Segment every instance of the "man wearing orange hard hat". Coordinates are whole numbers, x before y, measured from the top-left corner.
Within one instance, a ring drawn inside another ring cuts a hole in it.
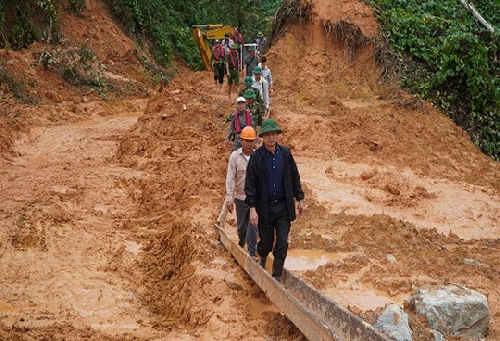
[[[249,221],[249,212],[250,208],[245,202],[246,197],[244,189],[246,169],[250,156],[254,149],[254,142],[257,138],[257,134],[255,130],[252,126],[246,126],[241,132],[240,136],[242,147],[234,151],[230,154],[226,179],[226,198],[225,203],[227,209],[231,214],[236,206],[236,214],[238,241],[239,246],[243,248],[246,242],[248,252],[252,258],[256,259],[257,243],[258,230],[256,226],[252,226]]]

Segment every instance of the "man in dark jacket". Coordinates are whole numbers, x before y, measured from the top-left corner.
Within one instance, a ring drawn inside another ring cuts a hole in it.
[[[288,248],[288,238],[291,222],[295,220],[296,216],[294,199],[298,200],[298,211],[300,215],[303,210],[304,193],[301,188],[300,178],[297,166],[289,149],[277,143],[278,134],[283,132],[274,119],[267,119],[263,121],[259,137],[263,137],[263,145],[251,155],[247,168],[245,186],[246,202],[250,207],[250,223],[258,227],[260,239],[256,250],[261,258],[261,265],[265,267],[268,254],[272,251],[274,257],[272,271],[272,277],[279,281],[283,270]]]

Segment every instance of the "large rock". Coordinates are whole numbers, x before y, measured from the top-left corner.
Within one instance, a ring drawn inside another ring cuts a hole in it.
[[[425,316],[429,328],[436,330],[445,335],[463,335],[468,337],[480,339],[487,335],[487,327],[489,319],[489,311],[486,297],[482,294],[465,287],[457,285],[452,285],[448,286],[434,286],[424,289],[420,289],[410,296],[409,301],[410,305],[415,311],[419,315]]]
[[[408,321],[408,315],[396,304],[389,304],[384,310],[374,326],[376,328],[383,331],[390,337],[395,340],[400,341],[412,341],[412,333]]]

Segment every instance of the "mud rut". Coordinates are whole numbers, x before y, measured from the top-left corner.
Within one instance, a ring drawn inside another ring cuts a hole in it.
[[[142,176],[141,172],[120,166],[113,161],[120,138],[134,125],[140,112],[125,112],[113,117],[96,116],[79,123],[55,127],[35,128],[30,135],[16,142],[16,149],[20,155],[2,167],[2,181],[1,230],[2,250],[0,266],[0,306],[2,325],[15,329],[31,328],[52,329],[56,335],[55,326],[65,325],[69,331],[87,326],[109,332],[142,329],[137,324],[137,320],[148,321],[148,314],[142,307],[129,285],[120,275],[109,270],[110,259],[117,250],[124,249],[126,258],[132,263],[136,258],[139,250],[138,243],[128,238],[133,237],[119,230],[120,220],[130,216],[133,205],[122,183],[133,177]],[[145,101],[140,106],[144,109]]]
[[[180,146],[174,144],[161,154],[166,170],[171,169],[170,182],[154,184],[151,193],[177,197],[179,214],[192,220],[188,225],[163,224],[159,227],[166,232],[150,231],[141,217],[153,223],[160,220],[157,213],[149,212],[140,207],[139,183],[161,178],[162,168],[153,176],[149,168],[133,162],[128,166],[115,158],[126,133],[133,130],[139,117],[154,118],[153,123],[165,127],[165,123],[154,110],[154,100],[146,110],[146,100],[135,104],[137,110],[106,116],[94,115],[87,120],[62,126],[33,128],[32,133],[16,142],[17,157],[2,165],[0,284],[0,318],[3,326],[0,333],[36,336],[57,335],[65,338],[102,340],[130,338],[168,340],[239,340],[244,334],[255,340],[300,340],[302,336],[270,303],[216,240],[215,232],[210,229],[221,203],[219,175],[213,175],[206,190],[212,193],[207,202],[182,189],[187,180],[176,176],[168,162],[179,167],[176,172],[186,173]],[[494,194],[475,186],[424,177],[377,164],[355,164],[307,156],[307,151],[298,151],[296,157],[308,197],[305,216],[294,223],[290,259],[304,254],[306,250],[321,250],[337,255],[336,261],[312,271],[301,271],[302,275],[341,303],[360,315],[389,300],[402,303],[415,285],[453,280],[489,292],[493,316],[498,313],[498,272],[495,267],[488,268],[460,265],[464,257],[495,265],[498,259],[498,229],[483,229],[496,220],[497,204]],[[158,259],[176,263],[169,251],[175,249],[186,265],[179,277],[172,275],[171,296],[150,295],[161,283],[165,283],[163,268]],[[157,258],[150,265],[159,269],[159,281],[154,283],[139,265],[148,253]],[[395,202],[387,184],[398,184],[408,202]],[[388,253],[397,254],[398,264],[388,265],[383,262]],[[419,228],[442,226],[438,229],[420,232],[398,219],[409,221]],[[454,237],[445,238],[449,221],[462,241]],[[191,250],[192,258],[186,258],[179,249],[191,249],[196,241],[206,241]],[[174,302],[187,302],[176,310],[162,301],[171,297]],[[302,119],[299,114],[287,113],[287,125]],[[160,189],[168,183],[174,184],[171,195]],[[177,134],[163,134],[163,139],[179,139]],[[146,247],[148,239],[158,240],[155,244]],[[143,297],[159,302],[145,304]],[[198,170],[202,174],[207,171],[201,164]],[[427,263],[417,263],[417,259],[428,259]],[[234,225],[234,217],[228,216],[229,223]],[[177,130],[177,123],[167,128]],[[209,158],[215,151],[205,151]],[[219,143],[211,141],[212,148]]]
[[[46,337],[79,340],[126,340],[130,339],[159,340],[238,340],[244,335],[254,335],[251,339],[260,340],[259,334],[276,335],[278,339],[302,339],[301,335],[285,317],[277,311],[217,242],[212,226],[211,215],[199,212],[198,219],[204,223],[209,239],[210,256],[206,265],[192,260],[199,276],[216,277],[219,282],[214,289],[206,282],[195,286],[206,285],[211,294],[216,292],[218,304],[211,307],[202,291],[192,293],[181,284],[187,280],[183,273],[172,295],[181,295],[180,300],[195,301],[196,310],[211,311],[212,318],[181,310],[173,314],[167,303],[163,311],[152,312],[154,304],[142,302],[139,296],[149,296],[144,290],[156,291],[157,283],[152,283],[141,289],[141,283],[148,282],[141,264],[148,238],[163,240],[160,232],[148,233],[145,221],[155,221],[157,217],[143,219],[128,185],[138,178],[147,181],[147,172],[121,165],[116,158],[120,142],[136,123],[146,106],[146,99],[133,103],[137,111],[129,112],[123,111],[112,116],[94,115],[85,121],[53,127],[33,128],[30,134],[16,141],[15,149],[18,155],[2,165],[0,250],[0,339],[37,339]],[[184,245],[178,238],[185,238],[183,230],[172,242]],[[283,325],[276,329],[274,322]],[[157,308],[163,302],[155,302]]]

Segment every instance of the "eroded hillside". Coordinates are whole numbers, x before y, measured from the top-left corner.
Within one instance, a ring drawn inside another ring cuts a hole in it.
[[[68,92],[60,79],[32,67],[29,53],[2,52],[2,60],[27,61],[19,70],[47,82],[59,101],[46,99],[45,104],[20,106],[10,99],[8,113],[20,110],[24,117],[20,136],[2,161],[1,245],[0,337],[25,340],[56,336],[62,339],[91,340],[302,340],[303,336],[267,299],[219,243],[213,225],[224,199],[224,180],[229,151],[223,143],[227,128],[221,123],[236,101],[214,92],[211,72],[193,72],[178,65],[179,74],[169,85],[147,99],[128,98],[101,102],[97,96]],[[402,304],[412,291],[427,284],[461,283],[488,296],[491,316],[489,340],[500,340],[499,308],[500,230],[500,165],[483,156],[458,127],[428,104],[417,100],[381,78],[381,66],[376,63],[378,28],[370,9],[362,2],[316,0],[303,7],[303,15],[290,21],[274,38],[268,55],[276,90],[272,96],[273,115],[285,131],[279,142],[292,147],[306,192],[306,213],[293,223],[288,267],[371,323],[385,302]],[[94,32],[97,55],[105,66],[122,59],[110,55],[127,55],[124,49],[113,50],[115,40],[125,41],[97,3],[85,15],[98,18],[99,27],[80,31]],[[329,256],[330,262],[315,268],[294,268],[298,257],[308,252]],[[410,311],[415,341],[430,340],[429,330]],[[345,37],[353,37],[362,43],[353,45]],[[388,254],[395,256],[396,262],[388,262]],[[67,27],[69,37],[78,34]],[[477,263],[464,263],[464,259],[472,259]],[[234,224],[234,216],[228,216],[229,223]]]

